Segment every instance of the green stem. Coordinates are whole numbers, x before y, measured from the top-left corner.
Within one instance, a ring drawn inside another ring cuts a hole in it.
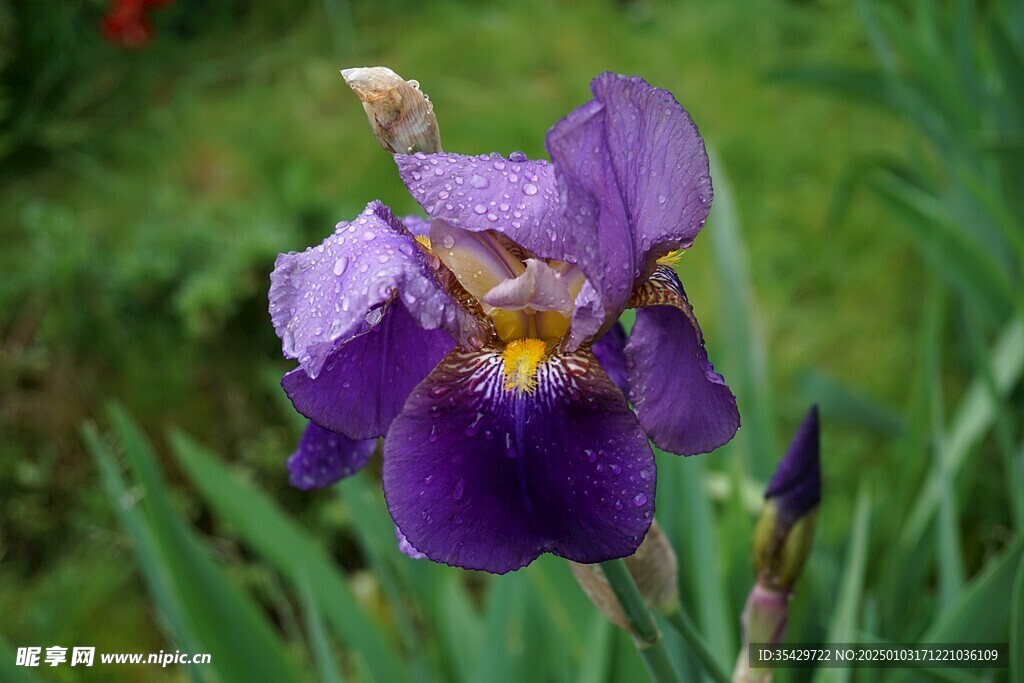
[[[625,616],[635,637],[638,650],[645,662],[655,683],[680,683],[681,680],[670,658],[653,615],[648,609],[633,578],[623,560],[619,559],[603,563],[600,565],[623,610]]]
[[[680,605],[667,616],[668,621],[688,644],[701,663],[708,674],[718,683],[730,683],[730,677],[716,659],[709,646],[699,633],[686,611]]]

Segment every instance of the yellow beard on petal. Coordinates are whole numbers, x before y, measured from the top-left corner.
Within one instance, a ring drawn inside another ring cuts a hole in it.
[[[536,387],[536,372],[546,353],[547,345],[541,340],[533,338],[526,338],[513,341],[507,345],[502,353],[504,384],[504,391],[521,391],[532,394]]]
[[[685,253],[685,249],[678,249],[663,256],[657,259],[657,263],[674,268],[681,262],[682,257]]]

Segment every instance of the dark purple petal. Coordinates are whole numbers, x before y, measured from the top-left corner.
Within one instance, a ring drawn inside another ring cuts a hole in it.
[[[721,376],[714,369],[708,359],[702,334],[677,276],[671,268],[659,266],[653,275],[634,295],[631,304],[637,306],[636,321],[626,346],[631,398],[639,420],[654,443],[664,450],[683,455],[709,452],[729,441],[739,428],[740,418],[735,398]]]
[[[341,479],[352,475],[364,466],[376,449],[376,439],[352,440],[342,435],[323,428],[314,423],[310,423],[304,432],[294,453],[288,460],[287,465],[292,486],[302,489],[322,488],[333,484]]]
[[[412,236],[384,205],[373,201],[354,222],[339,223],[333,234],[316,247],[279,256],[271,276],[270,313],[286,356],[298,359],[301,367],[314,378],[338,344],[344,343],[365,330],[367,319],[381,314],[380,307],[399,292],[399,300],[422,328],[429,329],[441,328],[474,347],[473,337],[483,338],[476,321],[448,296],[439,286],[432,270]]]
[[[391,303],[378,325],[366,327],[365,332],[347,341],[330,354],[316,379],[311,379],[304,369],[298,368],[285,375],[282,385],[298,412],[323,427],[359,439],[382,436],[412,390],[454,346],[452,338],[442,330],[423,330],[402,305]]]
[[[819,504],[821,488],[819,423],[818,410],[816,404],[809,411],[796,433],[785,456],[780,462],[768,486],[765,497],[774,500],[778,506],[780,515],[794,522]]]
[[[591,83],[595,99],[573,111],[548,132],[547,148],[555,167],[563,200],[561,222],[573,235],[573,255],[595,292],[582,291],[583,304],[573,323],[573,343],[580,343],[599,320],[606,325],[622,311],[635,282],[645,278],[654,266],[654,259],[676,249],[690,246],[706,220],[712,197],[708,159],[702,139],[688,114],[669,92],[652,87],[640,78],[604,73]]]
[[[531,161],[520,155],[512,155],[518,161],[494,155],[470,156],[456,154],[440,153],[436,154],[395,155],[401,177],[413,196],[430,216],[462,229],[471,231],[496,230],[541,258],[566,260],[565,231],[553,229],[557,225],[559,198],[552,165],[545,161]]]
[[[625,330],[621,323],[617,322],[599,339],[592,346],[592,351],[603,369],[612,381],[624,395],[629,396],[629,385],[625,349],[627,338]]]
[[[553,356],[540,363],[533,392],[505,388],[503,355],[497,351],[465,352],[454,350],[413,392],[385,438],[383,484],[389,510],[410,544],[433,560],[460,567],[502,573],[525,566],[545,551],[582,563],[594,563],[632,554],[645,536],[654,512],[655,474],[653,455],[644,433],[623,398],[588,351]]]

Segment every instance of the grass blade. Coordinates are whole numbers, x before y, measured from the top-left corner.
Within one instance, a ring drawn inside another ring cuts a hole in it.
[[[246,544],[261,555],[297,587],[307,580],[315,599],[326,609],[325,614],[338,636],[352,651],[360,656],[371,675],[380,683],[409,681],[409,675],[398,652],[392,647],[378,623],[367,615],[354,598],[345,581],[321,545],[311,538],[305,530],[282,513],[267,496],[233,474],[212,455],[180,433],[172,436],[173,450],[192,483],[217,515],[232,526]]]
[[[233,584],[206,552],[202,545],[171,506],[166,493],[166,484],[159,472],[154,454],[140,430],[121,408],[113,405],[108,412],[132,470],[143,491],[142,503],[164,566],[178,596],[181,609],[189,630],[205,652],[209,652],[225,680],[251,680],[300,681],[302,677],[292,658],[270,627],[265,617],[250,597]]]
[[[738,399],[744,426],[735,439],[745,445],[747,471],[760,479],[767,479],[774,469],[775,444],[773,400],[768,378],[764,335],[759,326],[752,294],[747,256],[740,231],[738,211],[729,180],[716,155],[711,153],[712,174],[715,179],[715,201],[712,217],[714,225],[707,233],[711,235],[721,300],[718,308],[722,312],[723,338],[730,340],[727,377]]]
[[[982,377],[975,377],[960,404],[941,452],[941,460],[948,475],[954,479],[974,446],[993,424],[998,408],[997,400],[1004,400],[1009,391],[1018,385],[1024,372],[1024,318],[1018,316],[1008,324],[1000,335],[991,357],[991,370],[994,376],[999,396],[993,396]],[[937,471],[927,481],[920,493],[901,537],[901,543],[910,547],[923,533],[942,500],[942,481]]]
[[[342,683],[342,678],[328,643],[323,624],[323,618],[318,607],[312,589],[307,581],[299,589],[307,631],[321,681],[325,683]]]
[[[1017,571],[1010,607],[1011,618],[1010,631],[1010,674],[1011,680],[1024,680],[1024,563],[1021,563]]]
[[[16,666],[16,651],[0,636],[0,679],[10,683],[41,683],[41,680],[29,669],[20,666]]]
[[[862,488],[858,496],[852,524],[851,539],[847,553],[843,582],[836,601],[836,609],[829,630],[827,642],[834,643],[842,643],[855,642],[857,638],[859,613],[861,608],[867,560],[869,533],[869,515],[871,507],[871,496],[867,488]],[[840,683],[849,680],[851,669],[824,668],[817,670],[814,679],[815,683]]]

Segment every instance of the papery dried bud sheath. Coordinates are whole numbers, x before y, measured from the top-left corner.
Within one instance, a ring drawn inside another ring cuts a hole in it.
[[[384,149],[392,153],[407,154],[417,152],[432,153],[441,152],[439,131],[432,105],[416,81],[406,81],[389,68],[377,66],[345,69],[341,72],[346,82],[361,100],[376,139]]]
[[[637,552],[625,559],[625,563],[648,607],[667,612],[673,609],[678,600],[678,562],[674,550],[655,520]],[[588,565],[569,562],[572,573],[589,598],[607,619],[627,631],[631,630],[621,605],[599,565]]]

